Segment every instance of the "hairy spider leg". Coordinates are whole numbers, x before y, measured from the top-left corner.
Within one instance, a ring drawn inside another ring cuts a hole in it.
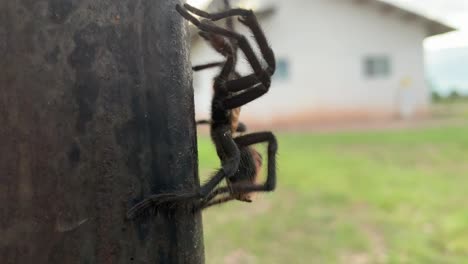
[[[200,21],[192,15],[179,5],[177,5],[176,10],[185,18],[191,22],[201,30],[207,32],[218,34],[223,36],[237,40],[239,46],[246,56],[254,71],[258,75],[263,75],[263,69],[252,48],[249,44],[245,36],[233,31],[225,29],[216,25],[205,20]],[[209,16],[209,14],[203,11],[197,9],[185,3],[184,7],[196,14],[202,16]]]
[[[233,55],[236,61],[237,61],[238,55],[238,45],[236,41],[232,41],[234,40],[231,38],[229,38],[230,42],[230,44],[232,47],[233,51]],[[226,26],[227,29],[231,31],[235,31],[235,27],[233,17],[228,17],[225,22]],[[230,10],[231,8],[230,1],[228,0],[224,0],[224,10]]]
[[[193,71],[198,71],[220,66],[224,65],[224,62],[212,62],[214,63],[210,63],[199,65],[192,67]],[[234,31],[234,22],[232,18],[233,17],[230,17],[226,19],[226,28],[232,31]],[[237,60],[237,43],[236,43],[230,39],[230,44],[232,48],[233,53],[232,55],[234,58],[236,62]],[[225,10],[232,9],[230,5],[229,0],[224,0],[224,8]],[[210,40],[206,38],[207,37],[201,33],[203,32],[199,32],[200,36],[208,41]]]
[[[219,187],[214,191],[206,198],[195,208],[198,210],[203,210],[209,207],[231,201],[235,200],[239,201],[239,199],[239,197],[234,194],[230,193],[233,191],[228,187]],[[242,199],[240,201],[250,203],[253,201],[249,199]],[[228,193],[228,196],[223,194]]]
[[[205,184],[200,188],[200,194],[205,197],[219,184],[221,180],[234,174],[238,168],[240,160],[240,152],[236,144],[233,139],[231,131],[231,124],[217,124],[217,119],[211,121],[211,136],[215,146],[218,155],[221,160],[222,168]],[[226,119],[224,111],[226,111],[215,104],[216,98],[219,96],[224,96],[225,91],[221,90],[222,84],[224,82],[228,79],[230,74],[234,68],[234,60],[232,56],[227,56],[227,59],[219,75],[215,79],[215,88],[213,101],[214,107],[212,114],[214,118],[218,114],[222,116],[218,117],[222,120]],[[221,113],[216,113],[218,111]]]
[[[210,19],[214,21],[235,16],[242,16],[239,21],[250,28],[257,42],[257,44],[264,58],[268,65],[266,72],[261,73],[251,64],[255,73],[226,83],[226,88],[233,92],[244,90],[250,88],[258,83],[258,79],[260,79],[265,87],[259,87],[256,89],[250,89],[250,91],[240,94],[237,98],[235,97],[227,99],[225,104],[229,108],[238,106],[255,99],[267,92],[270,84],[270,76],[275,72],[276,64],[274,54],[272,50],[269,46],[265,36],[254,14],[251,10],[248,10],[237,8],[218,13],[209,13],[198,9],[187,4],[183,6],[191,12],[202,17]],[[249,60],[249,55],[244,52]],[[239,45],[243,44],[241,40]]]
[[[163,204],[180,202],[183,201],[188,201],[195,198],[199,198],[203,201],[207,200],[206,196],[207,197],[211,197],[211,193],[215,188],[226,176],[226,167],[233,168],[235,166],[229,166],[225,163],[223,167],[216,172],[198,191],[186,192],[175,192],[165,193],[150,195],[140,202],[136,204],[131,208],[127,212],[127,218],[132,219],[142,214],[150,208],[154,208],[154,211]],[[200,206],[196,206],[196,210],[200,208]],[[233,171],[227,173],[235,173]]]
[[[224,65],[224,62],[212,62],[214,63],[210,63],[198,65],[192,67],[192,70],[197,71],[199,71],[215,67],[218,67]]]
[[[221,141],[224,146],[223,150],[225,154],[221,156],[227,157],[222,160],[222,168],[217,171],[204,185],[200,187],[199,191],[189,192],[175,192],[151,195],[135,205],[127,211],[127,218],[132,219],[141,214],[149,208],[157,208],[163,204],[183,201],[198,198],[202,199],[203,201],[208,200],[207,197],[212,197],[211,193],[223,179],[234,174],[239,165],[239,151],[232,138],[225,137],[227,138]],[[212,201],[212,198],[208,199]]]
[[[273,191],[276,187],[276,154],[278,151],[278,143],[275,136],[270,132],[257,132],[238,137],[234,139],[237,145],[245,147],[255,144],[261,143],[265,142],[268,143],[267,152],[267,158],[268,162],[267,167],[267,178],[264,184],[260,185],[245,186],[245,189],[242,185],[235,189],[240,192],[266,192]]]
[[[237,145],[242,146],[249,146],[251,145],[265,142],[268,143],[267,152],[267,178],[264,184],[260,185],[242,186],[236,187],[235,191],[244,192],[253,192],[257,191],[264,192],[273,191],[276,187],[276,157],[278,146],[276,138],[273,133],[269,132],[258,132],[241,136],[234,139]]]
[[[252,10],[249,10],[238,8],[226,10],[222,12],[216,13],[209,13],[196,8],[188,4],[184,4],[184,7],[191,12],[201,17],[209,19],[215,21],[234,16],[242,16],[238,20],[250,29],[264,58],[268,65],[267,71],[269,71],[271,76],[274,72],[276,67],[276,63],[274,54],[268,43],[268,42],[264,33],[260,26],[256,17]],[[233,28],[227,28],[233,31]]]
[[[241,133],[245,133],[247,131],[247,127],[244,122],[239,122],[237,126],[236,132]],[[206,119],[204,119],[196,121],[196,125],[211,125],[211,121]]]
[[[138,215],[142,214],[145,210],[151,207],[157,207],[164,203],[175,202],[197,198],[204,198],[208,196],[224,178],[229,177],[235,173],[239,167],[240,157],[240,152],[232,137],[230,124],[225,124],[211,130],[212,138],[216,148],[217,153],[221,160],[222,168],[217,171],[214,176],[209,179],[198,191],[184,192],[175,192],[151,195],[135,205],[127,212],[127,218],[131,219]],[[215,82],[221,82],[227,79],[229,75],[232,71],[234,66],[234,61],[232,56],[227,56],[227,59],[222,69]]]
[[[234,31],[235,27],[234,29],[234,22],[232,18],[233,17],[231,17],[226,20],[226,28],[230,30]],[[229,0],[224,0],[224,9],[226,10],[230,10],[231,8],[231,6]]]
[[[203,198],[207,196],[225,177],[229,177],[237,171],[240,160],[240,152],[236,144],[233,139],[231,132],[231,124],[221,124],[217,125],[212,123],[211,136],[215,146],[218,155],[221,160],[222,168],[206,183],[200,188],[199,196]],[[220,73],[215,80],[215,97],[217,97],[219,93],[223,94],[224,92],[218,89],[229,77],[229,76],[234,69],[234,60],[232,56],[227,56],[227,59]],[[212,120],[211,122],[216,122],[216,120]],[[223,111],[222,109],[218,109],[219,111]],[[222,116],[221,119],[226,118]],[[224,115],[224,113],[220,114]]]
[[[199,65],[193,67],[191,68],[195,71],[199,71],[215,67],[223,66],[224,62],[212,62],[214,63],[210,63]],[[232,31],[236,30],[235,29],[234,24],[232,17],[228,17],[226,20],[226,28]],[[237,51],[238,47],[236,42],[230,40],[230,44],[232,48],[235,61],[237,61]],[[224,0],[224,9],[227,10],[231,9],[230,5],[229,0]],[[199,35],[204,38],[206,38],[201,34]]]
[[[277,142],[275,136],[270,132],[259,132],[257,133],[253,133],[235,138],[234,141],[241,147],[247,147],[251,145],[266,142],[268,143],[267,156],[268,154],[267,178],[264,184],[251,184],[237,185],[229,187],[220,187],[216,189],[202,201],[198,208],[202,209],[215,204],[219,204],[225,202],[236,199],[236,193],[265,192],[273,191],[276,187],[276,164]],[[230,195],[219,198],[217,197],[221,195],[228,193]],[[233,198],[231,199],[222,200],[226,197]]]
[[[263,48],[260,50],[270,50],[273,61],[271,65],[265,71],[262,67],[252,48],[248,42],[245,36],[229,30],[220,27],[208,22],[207,20],[200,21],[179,5],[177,5],[176,10],[185,18],[190,21],[201,30],[204,31],[217,34],[237,40],[238,45],[245,55],[255,74],[250,75],[226,82],[226,87],[235,87],[236,91],[243,91],[225,100],[224,105],[227,109],[231,109],[239,107],[248,103],[268,92],[271,82],[270,77],[274,71],[274,57],[273,53],[269,47]],[[185,4],[184,6],[189,10],[201,16],[209,16],[210,14]],[[257,21],[252,11],[241,9],[233,9],[222,13],[234,11],[238,11],[238,13],[251,13],[255,21]],[[264,32],[256,32],[252,31],[256,34],[262,33]]]
[[[211,123],[211,121],[206,119],[204,119],[196,121],[196,125],[203,125],[205,124],[210,125]]]
[[[223,197],[217,198],[205,204],[203,204],[203,206],[198,208],[199,210],[203,210],[207,208],[212,206],[221,204],[227,202],[235,200],[239,200],[237,198],[231,195],[227,196],[225,196]],[[250,203],[253,201],[249,200],[244,200],[242,201]]]

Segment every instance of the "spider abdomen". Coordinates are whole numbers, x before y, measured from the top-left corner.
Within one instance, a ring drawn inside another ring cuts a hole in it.
[[[228,186],[245,185],[249,185],[256,184],[259,175],[261,170],[262,162],[262,158],[260,154],[254,149],[250,147],[244,147],[240,149],[240,162],[239,167],[236,173],[231,177],[227,179]],[[236,193],[238,194],[233,194],[238,200],[245,201],[252,201],[252,193]]]

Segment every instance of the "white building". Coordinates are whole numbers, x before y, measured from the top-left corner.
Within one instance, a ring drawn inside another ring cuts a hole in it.
[[[264,0],[254,2],[255,11],[266,10],[260,20],[277,58],[277,69],[269,93],[243,108],[241,118],[248,123],[261,123],[270,125],[281,124],[310,123],[318,121],[385,118],[394,117],[409,117],[426,113],[430,102],[430,92],[426,84],[424,67],[423,40],[427,37],[448,32],[455,29],[421,15],[378,0]],[[195,103],[198,118],[204,118],[209,116],[212,80],[218,69],[194,73]],[[215,61],[219,61],[221,57],[199,38],[192,42],[192,61],[193,65]],[[249,73],[250,69],[243,58],[240,67],[242,73]],[[239,24],[236,29],[244,27]],[[243,29],[248,36],[252,35]]]

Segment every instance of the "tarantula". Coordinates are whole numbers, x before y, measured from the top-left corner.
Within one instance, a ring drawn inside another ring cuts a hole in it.
[[[242,153],[243,148],[240,148],[241,152],[241,159],[240,166],[241,166],[248,171],[239,172],[229,178],[226,178],[227,185],[231,186],[240,182],[249,183],[256,183],[262,166],[262,156],[254,148],[248,147],[250,153]],[[233,62],[232,71],[229,76],[229,80],[237,79],[241,77],[241,76],[236,70],[238,46],[236,42],[231,39],[215,34],[211,34],[200,30],[199,35],[209,43],[213,49],[225,57],[232,56],[233,58]],[[240,107],[238,107],[230,110],[231,117],[231,132],[233,136],[236,133],[243,133],[247,131],[247,128],[245,124],[239,121]],[[251,202],[250,193],[243,193],[236,196],[231,195],[207,202],[203,207],[204,208],[234,199],[247,202]],[[199,71],[214,67],[219,67],[223,66],[225,62],[215,62],[191,67],[195,71]],[[231,16],[225,19],[225,27],[231,31],[235,31],[233,17]],[[211,120],[197,120],[196,125],[206,124],[211,125]],[[224,6],[225,10],[231,9],[229,0],[224,0]],[[214,86],[215,90],[218,87]]]
[[[241,76],[236,70],[238,47],[237,43],[231,39],[223,38],[225,37],[215,34],[211,34],[200,30],[199,35],[203,38],[210,44],[213,49],[226,58],[229,56],[233,56],[233,62],[232,71],[229,76],[229,80],[237,79],[241,77]],[[233,134],[237,132],[241,133],[246,132],[246,125],[239,121],[240,107],[238,107],[230,110],[231,114],[231,133]],[[214,67],[222,67],[226,61],[222,61],[220,62],[215,62],[199,65],[192,67],[192,70],[197,71],[208,69]],[[233,18],[232,16],[225,19],[225,27],[231,31],[235,31]],[[211,124],[211,120],[198,120],[196,124],[198,125],[203,124]],[[224,6],[225,10],[231,10],[229,0],[224,0]],[[216,85],[212,88],[216,89]]]
[[[199,123],[210,123],[210,133],[222,166],[210,179],[197,190],[158,194],[151,195],[131,208],[127,214],[128,218],[133,218],[147,208],[164,204],[192,200],[196,209],[202,209],[212,205],[235,199],[250,202],[250,194],[254,192],[264,192],[274,190],[276,185],[276,162],[277,142],[275,136],[270,132],[259,132],[233,137],[233,133],[239,129],[238,115],[233,110],[252,101],[266,93],[270,87],[271,77],[275,70],[275,60],[273,52],[269,46],[263,32],[260,27],[253,11],[238,8],[211,14],[185,4],[184,7],[177,5],[176,9],[183,17],[191,22],[201,30],[201,35],[210,42],[213,47],[226,58],[221,70],[214,80],[214,91],[211,110],[211,120]],[[211,22],[239,15],[239,21],[251,30],[267,65],[263,68],[246,38],[232,30],[222,28]],[[259,172],[262,163],[260,154],[251,147],[252,144],[268,142],[267,152],[268,156],[267,178],[264,184],[257,184],[255,180]],[[236,54],[237,47],[241,49],[255,73],[242,77],[235,72]],[[227,180],[228,186],[215,188],[223,179]],[[198,68],[220,66],[220,63],[203,65]],[[200,21],[190,13],[206,18]]]

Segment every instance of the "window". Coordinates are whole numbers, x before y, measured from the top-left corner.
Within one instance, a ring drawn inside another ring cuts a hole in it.
[[[391,72],[391,68],[390,61],[389,57],[385,56],[369,56],[364,59],[364,73],[366,77],[371,78],[384,78],[390,76]]]
[[[273,76],[276,80],[285,80],[289,79],[289,62],[287,59],[283,58],[278,58],[276,62],[276,70]]]

